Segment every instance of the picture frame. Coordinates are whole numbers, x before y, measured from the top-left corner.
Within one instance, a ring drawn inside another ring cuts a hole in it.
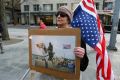
[[[75,56],[73,52],[74,48],[78,46],[80,46],[81,42],[80,35],[80,29],[78,28],[60,28],[57,28],[53,29],[28,29],[29,45],[29,66],[31,70],[34,70],[41,73],[47,74],[58,77],[63,78],[69,80],[79,80],[80,76],[80,58]]]

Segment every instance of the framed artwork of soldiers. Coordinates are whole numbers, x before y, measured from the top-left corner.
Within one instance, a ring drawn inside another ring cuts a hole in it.
[[[78,46],[80,46],[80,30],[77,28],[57,29],[57,28],[55,29],[43,29],[28,29],[29,39],[29,65],[31,70],[35,70],[35,71],[54,76],[66,79],[70,79],[75,80],[79,79],[80,75],[80,58],[76,57],[73,52],[75,47]]]

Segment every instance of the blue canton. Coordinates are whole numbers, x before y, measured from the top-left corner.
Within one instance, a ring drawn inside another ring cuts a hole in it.
[[[96,18],[83,10],[82,10],[81,6],[78,6],[74,13],[72,22],[71,23],[72,27],[79,27],[81,30],[81,35],[83,39],[86,43],[92,47],[95,47],[97,43],[98,43],[100,39],[100,35],[98,29],[97,22]]]

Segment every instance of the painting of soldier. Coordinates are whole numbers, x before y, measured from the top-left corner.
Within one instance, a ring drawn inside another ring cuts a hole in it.
[[[73,36],[48,36],[44,35],[46,36],[33,35],[32,38],[32,65],[34,66],[41,67],[50,68],[61,71],[70,72],[74,72],[75,70],[75,54],[74,56],[73,51],[75,46],[74,42],[75,44],[75,37]]]
[[[50,41],[47,51],[48,49],[48,53],[49,57],[48,60],[52,60],[53,58],[54,53],[55,54],[53,51],[53,46]]]

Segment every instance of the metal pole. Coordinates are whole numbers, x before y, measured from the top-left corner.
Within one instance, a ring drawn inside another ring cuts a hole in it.
[[[29,17],[28,15],[29,19],[28,17],[29,22],[29,26],[30,24],[30,9],[29,12]],[[30,8],[30,5],[29,6]]]
[[[115,6],[113,15],[112,26],[110,38],[110,42],[108,48],[108,49],[112,50],[117,51],[117,48],[115,47],[116,41],[117,32],[118,28],[119,17],[119,13],[120,7],[119,9],[120,1],[120,0],[115,0]]]
[[[29,27],[30,25],[30,0],[28,0],[29,2],[28,1],[29,7],[29,17],[28,15],[29,19]]]

